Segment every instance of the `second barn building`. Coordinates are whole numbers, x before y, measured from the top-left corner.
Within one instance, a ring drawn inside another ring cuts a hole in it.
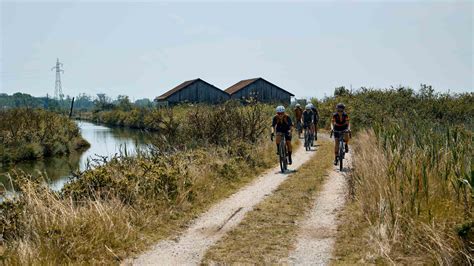
[[[227,101],[230,97],[227,93],[223,91],[211,84],[199,78],[192,80],[186,81],[184,82],[160,96],[158,96],[155,100],[159,106],[170,106],[182,103],[197,103],[216,104],[221,103]]]
[[[225,90],[225,92],[229,94],[232,99],[247,100],[253,98],[260,102],[275,103],[290,104],[293,94],[270,82],[262,78],[254,78],[240,81]]]

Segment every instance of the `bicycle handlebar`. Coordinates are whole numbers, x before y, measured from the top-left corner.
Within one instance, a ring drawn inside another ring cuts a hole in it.
[[[351,132],[351,131],[346,129],[346,130],[339,131],[333,130],[331,130],[330,137],[331,139],[333,135],[333,134],[337,132],[338,133],[349,133],[350,137],[352,137]]]

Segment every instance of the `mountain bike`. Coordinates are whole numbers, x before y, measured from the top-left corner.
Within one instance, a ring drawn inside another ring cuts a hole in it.
[[[301,138],[302,128],[302,124],[300,120],[298,120],[296,124],[296,129],[298,136],[298,138]]]
[[[312,136],[311,129],[309,127],[305,126],[304,129],[304,146],[306,151],[307,151],[311,150],[312,142]]]
[[[317,134],[318,134],[317,130],[318,132],[317,127],[317,121],[314,125],[314,135],[313,133],[314,137],[313,140],[316,141],[317,141]]]
[[[287,170],[288,160],[288,156],[287,151],[285,134],[283,133],[277,132],[277,136],[281,136],[278,148],[279,154],[279,159],[281,171],[283,173]]]
[[[344,137],[345,133],[349,132],[348,130],[345,130],[341,131],[337,131],[331,132],[331,136],[332,138],[333,133],[335,137],[336,133],[339,134],[338,140],[339,144],[339,147],[338,154],[336,157],[336,165],[339,164],[339,170],[342,171],[343,169],[343,160],[345,156],[345,146]]]

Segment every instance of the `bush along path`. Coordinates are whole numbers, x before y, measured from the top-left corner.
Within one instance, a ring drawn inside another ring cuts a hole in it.
[[[139,265],[159,263],[162,264],[199,264],[208,248],[212,246],[228,232],[238,225],[247,213],[253,209],[253,207],[269,195],[283,182],[292,175],[291,170],[285,174],[281,174],[278,166],[267,171],[250,184],[228,198],[215,205],[199,217],[180,235],[173,239],[168,239],[160,242],[149,251],[134,259],[126,262]],[[314,151],[305,152],[301,144],[294,153],[293,164],[290,169],[298,169],[302,165],[309,160]]]

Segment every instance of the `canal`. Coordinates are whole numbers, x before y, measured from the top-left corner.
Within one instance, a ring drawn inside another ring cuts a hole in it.
[[[73,171],[82,170],[86,169],[88,163],[95,159],[99,159],[104,156],[110,158],[126,151],[128,155],[136,154],[137,148],[141,149],[146,147],[147,143],[150,143],[151,137],[149,133],[138,130],[123,128],[113,128],[77,120],[76,122],[80,129],[82,136],[92,145],[86,150],[81,152],[73,153],[68,156],[52,157],[41,160],[24,162],[18,163],[12,166],[7,166],[0,167],[0,181],[8,192],[12,190],[8,175],[12,170],[21,170],[34,176],[38,176],[41,172],[47,177],[50,187],[55,190],[60,190],[70,178]]]

